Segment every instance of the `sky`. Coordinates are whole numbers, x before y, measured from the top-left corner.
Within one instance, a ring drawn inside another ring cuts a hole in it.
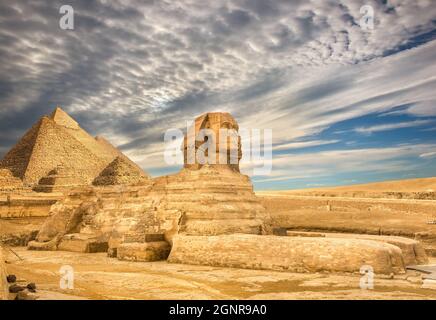
[[[104,136],[153,176],[177,172],[181,166],[167,165],[163,158],[165,130],[176,128],[185,129],[186,123],[202,113],[216,111],[230,112],[244,129],[272,129],[272,169],[269,174],[253,175],[254,162],[242,161],[241,171],[250,175],[256,189],[293,189],[352,184],[386,180],[436,176],[436,3],[431,0],[364,1],[223,0],[210,1],[190,0],[41,1],[1,0],[0,5],[0,158],[4,155],[39,118],[59,105],[81,124],[90,134]],[[74,9],[74,30],[65,30],[60,27],[60,7],[66,3]],[[361,25],[362,5],[370,5],[374,12],[374,28],[365,30]]]

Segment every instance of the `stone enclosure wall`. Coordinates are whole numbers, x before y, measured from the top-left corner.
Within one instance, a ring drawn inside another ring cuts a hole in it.
[[[396,274],[405,272],[401,249],[393,245],[376,241],[368,240],[321,238],[306,238],[233,234],[235,235],[208,236],[189,236],[179,235],[173,238],[173,247],[168,260],[173,263],[178,263],[238,268],[274,270],[296,272],[348,272],[353,273],[358,272],[363,265],[371,265],[375,273],[382,274]]]
[[[33,196],[26,196],[12,195],[6,194],[4,195],[0,195],[0,219],[10,219],[28,217],[45,217],[49,216],[51,206],[61,199],[62,195]]]

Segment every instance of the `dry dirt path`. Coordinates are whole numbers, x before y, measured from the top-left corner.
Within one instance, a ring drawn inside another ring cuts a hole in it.
[[[13,248],[24,260],[20,262],[15,256],[9,255],[8,273],[16,274],[19,279],[37,283],[38,293],[42,299],[436,299],[436,289],[424,289],[414,271],[391,279],[375,277],[374,290],[363,290],[359,288],[360,275],[328,274],[301,274],[256,270],[233,269],[171,264],[164,262],[143,263],[137,262],[126,262],[108,258],[103,254],[84,254],[80,253],[29,251],[24,248]],[[60,268],[65,265],[74,267],[74,289],[60,289]],[[431,263],[436,263],[434,258]]]

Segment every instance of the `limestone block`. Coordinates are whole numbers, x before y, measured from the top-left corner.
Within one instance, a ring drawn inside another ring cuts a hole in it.
[[[8,289],[9,287],[7,281],[7,274],[4,257],[3,254],[1,246],[0,248],[0,300],[7,300],[9,295],[9,291]]]
[[[55,238],[51,240],[46,242],[32,241],[29,242],[27,246],[28,251],[29,250],[42,251],[56,251],[57,249],[58,240],[59,239]]]
[[[147,262],[152,261],[166,260],[168,256],[171,249],[169,244],[164,241],[159,241],[155,242],[135,243],[125,243],[120,245],[117,250],[117,257],[119,260],[138,261],[143,261]]]
[[[194,236],[178,235],[173,238],[173,247],[168,261],[174,263],[194,264],[201,265],[255,269],[278,270],[294,272],[358,272],[363,265],[368,265],[372,266],[376,274],[396,274],[405,272],[402,256],[401,249],[393,245],[376,241],[359,239],[319,238],[287,237],[236,234],[234,235],[206,236]]]
[[[75,232],[80,225],[83,215],[87,213],[93,212],[96,203],[91,201],[74,201],[68,198],[64,201],[60,201],[51,207],[51,215],[44,223],[41,228],[36,240],[42,242],[48,241],[59,235],[61,236],[67,233]],[[93,199],[91,194],[89,200]]]
[[[93,182],[94,185],[116,185],[120,184],[133,185],[145,183],[149,180],[149,177],[134,163],[125,156],[118,156],[105,168]]]
[[[23,189],[24,187],[23,182],[18,178],[13,176],[11,171],[7,169],[1,169],[0,167],[0,190],[6,191],[8,190],[13,191],[11,190],[16,190]]]
[[[58,250],[64,251],[77,252],[85,253],[87,250],[88,245],[88,241],[87,240],[77,239],[65,239],[67,240],[62,240],[58,247]]]
[[[278,236],[287,236],[287,232],[286,228],[273,228],[272,230],[272,234]]]
[[[212,220],[194,221],[190,221],[189,219],[182,229],[184,233],[192,235],[212,235],[227,234],[238,233],[257,234],[261,234],[261,229],[262,221],[258,219],[248,220],[239,219],[216,220],[210,219]]]
[[[316,232],[305,232],[291,231],[287,231],[287,236],[296,237],[325,237],[325,234]]]
[[[141,243],[146,242],[152,242],[165,241],[165,238],[163,233],[145,233],[147,234],[136,232],[138,233],[134,233],[132,232],[130,233],[126,233],[124,236],[124,243],[133,243],[137,242]]]
[[[431,289],[436,290],[436,280],[427,279],[426,278],[423,282],[422,288],[429,289]]]
[[[22,196],[22,195],[13,194],[15,195],[5,197],[2,199],[0,199],[0,218],[14,218],[37,217],[45,217],[49,216],[50,209],[52,205],[56,203],[56,201],[60,200],[61,196],[52,196],[52,195],[45,197],[35,197],[31,194]]]
[[[63,237],[61,241],[58,246],[58,250],[64,251],[77,252],[87,253],[108,252],[108,242],[97,239],[92,237],[88,237],[84,235],[76,234],[71,234]]]
[[[402,251],[405,266],[410,265],[424,264],[428,263],[428,258],[423,247],[420,242],[415,240],[403,237],[395,236],[381,236],[377,235],[355,234],[346,234],[332,233],[334,234],[325,233],[325,237],[332,237],[337,238],[341,237],[346,238],[362,239],[379,241],[391,244],[399,247]]]

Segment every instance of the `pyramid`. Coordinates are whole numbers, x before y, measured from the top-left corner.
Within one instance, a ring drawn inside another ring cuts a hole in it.
[[[64,111],[59,107],[56,107],[55,109],[50,116],[51,119],[57,124],[66,128],[74,129],[78,130],[80,128],[77,122],[73,119]]]
[[[29,164],[32,151],[37,139],[39,129],[41,125],[42,119],[32,126],[32,127],[20,140],[5,156],[0,162],[0,168],[7,169],[16,177],[23,179],[25,175],[28,164]]]
[[[93,182],[94,185],[121,185],[119,184],[136,185],[148,181],[149,177],[135,164],[130,161],[127,157],[121,155],[114,159],[100,174]]]
[[[96,136],[95,139],[97,142],[104,146],[105,149],[109,151],[113,154],[113,157],[118,157],[118,156],[122,157],[125,161],[129,162],[133,167],[135,167],[144,174],[145,174],[141,168],[133,161],[125,155],[119,150],[115,147],[107,140],[103,137],[100,136]]]
[[[71,189],[73,187],[79,185],[83,185],[87,182],[79,175],[75,172],[74,168],[69,168],[62,165],[58,165],[54,170],[50,171],[48,175],[40,179],[38,185],[33,188],[34,191],[41,192],[60,192]]]
[[[15,189],[23,187],[23,183],[20,179],[13,176],[11,171],[7,169],[0,169],[0,189],[3,190],[7,189],[5,190]]]
[[[95,139],[79,126],[80,125],[59,107],[49,116],[44,116],[35,124],[5,156],[0,162],[0,168],[9,169],[13,176],[19,178],[27,185],[37,185],[42,178],[46,178],[53,175],[52,171],[60,166],[71,169],[77,179],[77,184],[91,184],[103,169],[117,157],[122,156],[131,161],[103,138]]]

